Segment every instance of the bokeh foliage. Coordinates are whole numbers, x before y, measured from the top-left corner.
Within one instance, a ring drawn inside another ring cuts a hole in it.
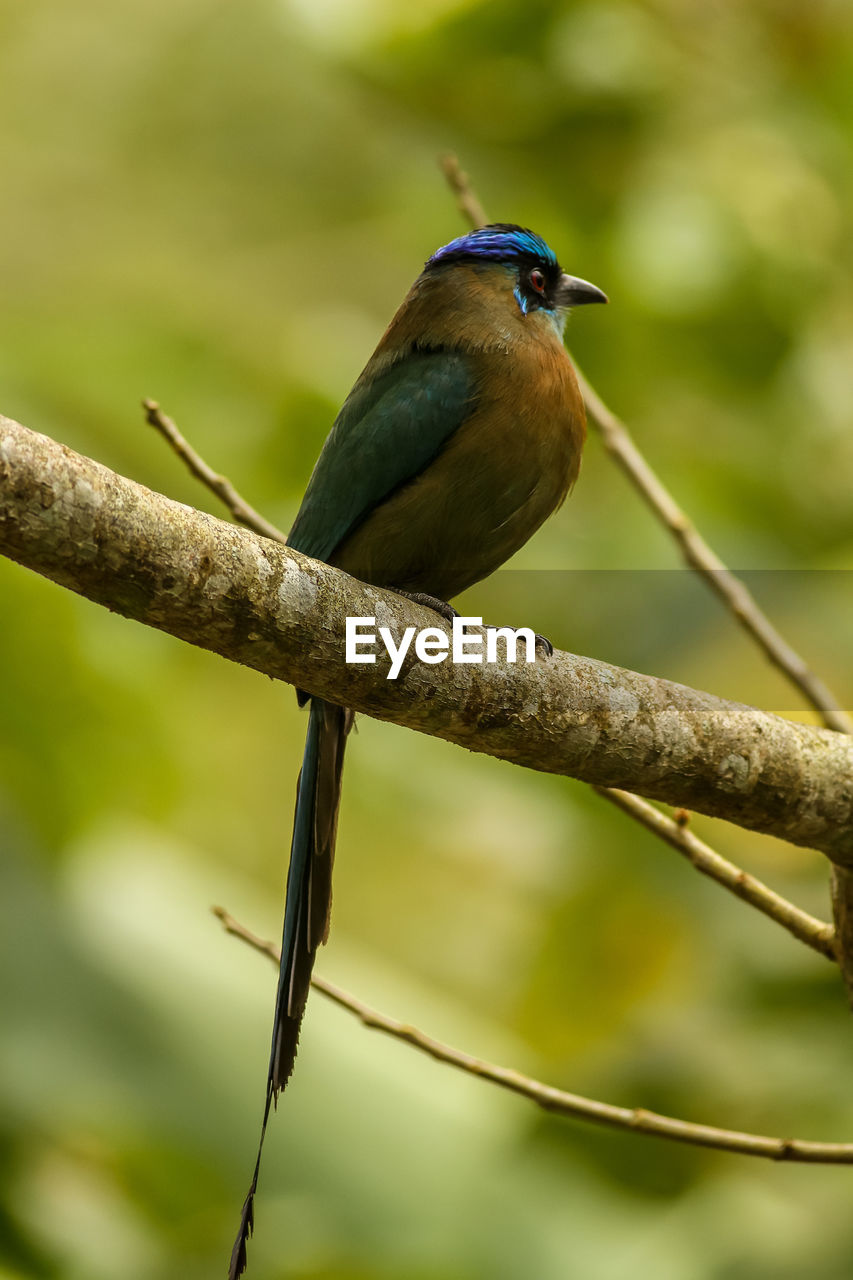
[[[139,397],[156,395],[213,463],[286,529],[333,414],[426,255],[463,228],[434,165],[439,151],[458,150],[492,216],[533,225],[556,247],[566,267],[604,286],[613,303],[572,320],[570,346],[603,395],[630,420],[650,458],[725,559],[743,571],[774,618],[851,704],[853,533],[853,287],[853,14],[838,0],[562,0],[243,0],[1,0],[0,5],[0,378],[2,411],[182,501],[211,505],[141,419]],[[266,936],[277,936],[292,799],[305,725],[289,690],[127,622],[0,562],[0,1152],[0,1276],[64,1280],[202,1278],[224,1271],[260,1117],[274,977],[270,966],[221,934],[205,909],[218,900]],[[347,758],[332,937],[320,970],[378,1005],[468,1049],[573,1089],[735,1127],[834,1140],[853,1136],[849,1075],[853,1034],[833,969],[708,884],[585,790],[364,720]],[[366,1033],[314,997],[296,1074],[269,1136],[250,1274],[256,1278],[787,1280],[847,1278],[853,1269],[852,1171],[770,1165],[564,1124]],[[471,612],[533,625],[560,645],[796,715],[801,705],[691,577],[593,438],[573,500],[503,572],[465,597]],[[826,914],[825,868],[818,856],[701,821],[719,847],[816,912]]]

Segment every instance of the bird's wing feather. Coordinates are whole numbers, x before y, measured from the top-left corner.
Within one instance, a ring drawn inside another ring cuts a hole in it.
[[[341,409],[318,460],[288,540],[288,546],[318,559],[327,559],[348,535],[396,489],[422,472],[475,407],[475,383],[464,355],[451,351],[414,351],[375,377],[371,377],[369,365]]]

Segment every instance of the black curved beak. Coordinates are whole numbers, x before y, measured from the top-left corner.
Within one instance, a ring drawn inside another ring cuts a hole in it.
[[[595,303],[608,303],[607,295],[596,286],[582,279],[563,274],[558,282],[555,292],[555,300],[558,306],[570,307]]]

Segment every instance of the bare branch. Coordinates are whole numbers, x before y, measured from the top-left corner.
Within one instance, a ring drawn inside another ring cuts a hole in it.
[[[767,657],[788,679],[820,714],[827,726],[840,732],[853,733],[853,719],[841,708],[828,688],[784,639],[760,608],[744,583],[728,569],[705,541],[648,464],[634,443],[626,426],[604,403],[579,371],[579,384],[586,403],[588,418],[598,429],[606,448],[635,486],[652,510],[669,530],[679,545],[686,563],[704,578],[738,621],[757,643]]]
[[[286,536],[245,501],[226,477],[213,471],[201,456],[192,447],[181,433],[172,419],[163,413],[156,401],[145,398],[142,402],[148,423],[161,433],[193,475],[215,494],[231,513],[234,519],[264,537],[286,544]]]
[[[399,641],[406,626],[436,626],[436,615],[390,591],[368,586],[319,561],[165,498],[7,419],[0,418],[0,552],[118,612],[336,703],[531,768],[636,792],[821,850],[835,862],[853,864],[853,740],[831,731],[800,724],[667,681],[561,652],[531,663],[444,664],[425,666],[408,653],[398,679],[388,680],[389,660],[380,652],[374,665],[345,663],[346,617],[372,616]]]
[[[554,1088],[513,1070],[489,1063],[436,1040],[410,1025],[384,1015],[335,985],[315,976],[311,986],[355,1016],[366,1028],[382,1032],[441,1062],[527,1098],[548,1112],[642,1135],[658,1137],[682,1143],[779,1161],[830,1164],[853,1164],[853,1144],[815,1142],[758,1135],[697,1124],[642,1109],[617,1106]],[[213,907],[213,911],[228,932],[268,957],[278,966],[280,954],[274,944],[262,940],[245,928],[221,907]]]
[[[456,155],[449,153],[441,157],[441,166],[450,187],[457,199],[457,204],[463,216],[475,229],[484,226],[488,221],[485,211],[471,185],[468,174],[463,171]]]
[[[727,860],[691,832],[682,819],[669,817],[647,802],[627,792],[609,788],[595,787],[596,791],[685,856],[695,869],[712,879],[783,927],[797,939],[831,960],[836,960],[834,927],[809,915]]]

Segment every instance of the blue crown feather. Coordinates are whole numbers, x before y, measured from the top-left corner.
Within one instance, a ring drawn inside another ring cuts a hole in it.
[[[437,250],[426,263],[427,267],[451,260],[463,258],[471,258],[495,261],[512,261],[522,258],[535,258],[550,267],[557,267],[557,258],[553,251],[541,237],[528,229],[511,224],[491,224],[455,239]]]

